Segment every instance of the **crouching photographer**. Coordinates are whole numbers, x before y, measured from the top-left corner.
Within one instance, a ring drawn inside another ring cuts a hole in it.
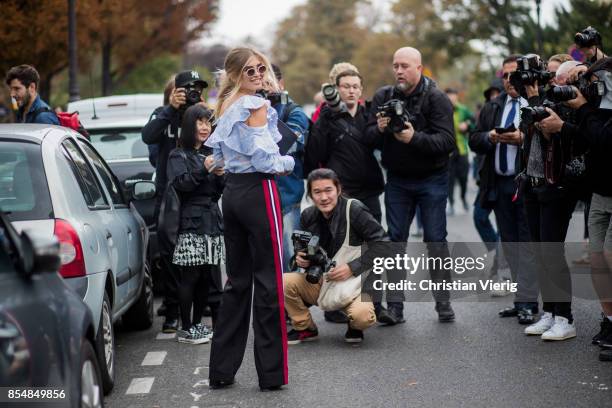
[[[301,231],[296,231],[293,236],[296,249],[295,263],[301,268],[306,269],[306,273],[292,272],[283,275],[284,286],[285,306],[294,328],[288,335],[288,344],[298,344],[303,341],[310,341],[317,338],[318,331],[309,310],[310,305],[317,305],[328,310],[334,310],[333,302],[346,312],[349,320],[345,338],[347,343],[357,343],[363,340],[363,331],[376,322],[373,303],[365,300],[365,295],[361,295],[361,245],[370,242],[389,241],[383,229],[360,200],[343,198],[341,185],[337,175],[333,170],[323,168],[310,172],[307,181],[307,194],[314,201],[314,205],[304,210],[301,215],[300,226]],[[348,296],[344,297],[344,301],[330,299],[340,291],[346,293],[348,286]]]

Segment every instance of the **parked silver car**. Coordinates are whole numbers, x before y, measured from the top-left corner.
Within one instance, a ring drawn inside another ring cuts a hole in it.
[[[18,230],[33,230],[38,234],[56,235],[60,243],[61,266],[60,273],[91,309],[95,325],[95,340],[105,394],[113,388],[115,373],[115,349],[113,323],[121,317],[128,328],[143,329],[150,327],[153,321],[153,304],[152,281],[147,260],[148,229],[132,203],[125,200],[124,195],[116,178],[106,163],[87,140],[72,130],[56,126],[15,124],[0,126],[0,207]],[[155,193],[153,182],[141,182],[134,185],[134,199],[150,199]]]

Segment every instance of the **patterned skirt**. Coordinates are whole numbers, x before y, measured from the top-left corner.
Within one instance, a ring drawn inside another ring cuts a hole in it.
[[[218,265],[225,262],[225,251],[223,237],[219,236],[212,237],[207,235],[200,235],[192,233],[179,234],[173,257],[172,263],[181,266],[193,266],[210,264],[213,265]]]

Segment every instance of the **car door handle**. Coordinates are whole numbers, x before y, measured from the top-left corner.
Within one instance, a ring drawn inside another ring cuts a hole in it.
[[[107,240],[112,238],[112,235],[110,231],[106,230],[106,238]]]

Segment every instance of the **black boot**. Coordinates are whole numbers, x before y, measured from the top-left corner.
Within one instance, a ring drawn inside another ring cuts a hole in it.
[[[436,302],[435,310],[438,314],[440,322],[451,322],[455,320],[455,315],[453,310],[449,301],[442,302]]]

